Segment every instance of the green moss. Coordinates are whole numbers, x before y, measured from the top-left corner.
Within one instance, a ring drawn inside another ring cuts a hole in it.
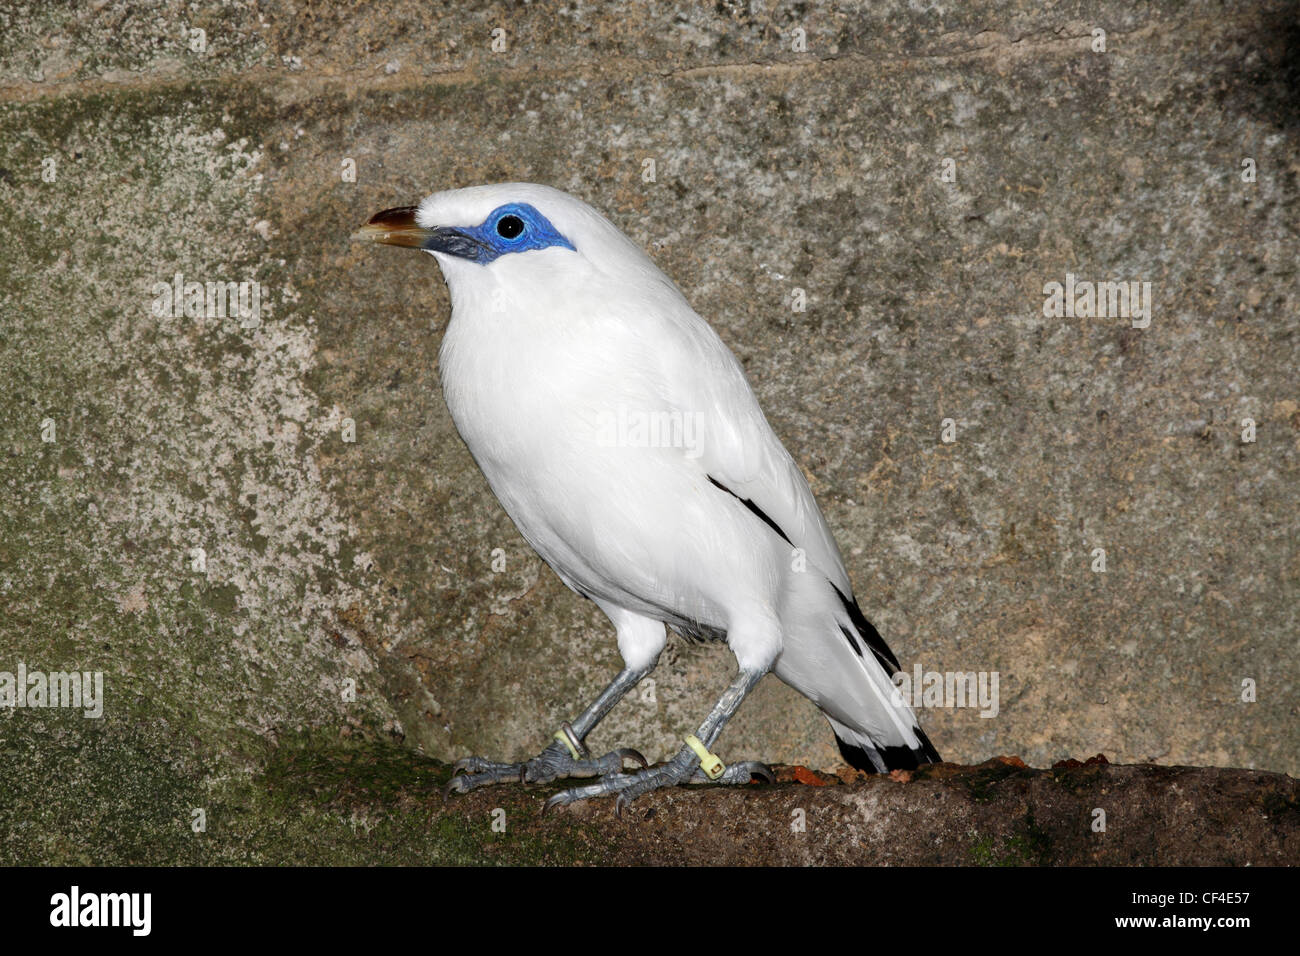
[[[983,837],[975,841],[969,849],[970,860],[973,865],[980,866],[992,866],[999,865],[994,850],[994,840],[990,837]]]
[[[612,841],[575,820],[542,824],[541,805],[547,793],[539,789],[505,786],[443,803],[442,789],[450,775],[449,766],[383,742],[326,741],[324,734],[294,736],[289,744],[268,750],[263,769],[250,775],[230,775],[197,760],[179,760],[171,755],[182,743],[108,722],[61,715],[53,719],[62,747],[49,747],[49,720],[5,739],[3,754],[12,767],[0,807],[0,832],[8,834],[0,853],[0,865],[128,864],[411,865],[565,865],[607,859]],[[491,826],[497,807],[505,811],[506,831],[497,833]],[[204,829],[194,831],[195,811],[202,811]]]
[[[973,842],[968,851],[970,862],[977,866],[1042,866],[1051,865],[1051,850],[1052,842],[1048,833],[1037,824],[1031,810],[1012,835],[1000,838],[989,836],[980,837]]]
[[[450,776],[450,768],[445,764],[398,748],[368,743],[339,750],[325,750],[292,743],[275,747],[257,781],[266,791],[292,801],[299,801],[307,794],[319,792],[331,795],[330,799],[391,802],[404,793],[435,790],[445,785]]]
[[[202,589],[202,599],[204,605],[220,615],[230,615],[235,611],[237,599],[240,592],[239,588],[234,585],[213,585]]]
[[[447,764],[380,742],[323,746],[297,742],[276,748],[255,781],[261,816],[284,821],[290,829],[269,836],[270,843],[261,850],[277,862],[286,859],[316,863],[402,863],[435,865],[565,865],[601,858],[610,840],[572,821],[558,827],[541,825],[541,804],[549,792],[509,785],[443,803],[442,791],[452,772]],[[506,830],[498,833],[492,827],[494,809],[505,810]]]
[[[116,723],[84,719],[78,712],[48,716],[23,713],[4,747],[15,756],[7,764],[4,794],[0,802],[0,831],[7,837],[0,845],[0,863],[8,865],[196,864],[202,862],[203,848],[190,827],[192,809],[206,806],[202,766],[173,755],[176,744]],[[50,747],[51,737],[60,741],[60,747]]]
[[[977,802],[984,802],[994,798],[996,785],[1006,779],[1020,775],[1032,776],[1032,771],[1006,764],[998,763],[978,768],[963,780],[971,799]]]

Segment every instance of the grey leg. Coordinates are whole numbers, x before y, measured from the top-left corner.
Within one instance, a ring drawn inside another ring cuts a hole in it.
[[[653,665],[639,670],[624,668],[599,696],[568,728],[576,741],[579,756],[575,758],[565,744],[557,740],[548,745],[538,756],[524,763],[500,763],[477,757],[464,758],[456,763],[445,794],[466,793],[480,786],[504,782],[546,783],[557,779],[595,777],[621,773],[625,760],[630,759],[645,767],[649,764],[640,753],[629,748],[622,748],[593,759],[583,742],[588,734],[611,709],[653,669]]]
[[[572,724],[573,732],[581,742],[590,732],[628,692],[634,688],[653,668],[657,662],[657,657],[650,667],[641,670],[623,669],[599,696]]]
[[[546,808],[568,804],[593,797],[618,794],[615,808],[618,813],[635,798],[651,790],[691,782],[726,784],[748,783],[753,776],[761,776],[773,783],[775,778],[766,766],[752,761],[729,765],[716,780],[710,780],[700,769],[700,756],[689,746],[684,746],[669,762],[631,774],[616,772],[602,776],[596,783],[567,790],[547,800]],[[728,721],[763,675],[764,671],[741,671],[700,726],[696,735],[707,749],[711,747]]]

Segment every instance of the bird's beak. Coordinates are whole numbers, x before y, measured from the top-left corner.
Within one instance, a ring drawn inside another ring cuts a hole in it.
[[[399,246],[423,248],[433,230],[418,226],[415,220],[416,206],[403,206],[384,210],[371,217],[368,222],[353,234],[354,239]]]
[[[452,227],[420,227],[415,220],[417,206],[404,206],[384,210],[371,217],[369,221],[353,234],[354,239],[443,253],[475,261],[488,261],[494,254],[490,246],[466,231]]]

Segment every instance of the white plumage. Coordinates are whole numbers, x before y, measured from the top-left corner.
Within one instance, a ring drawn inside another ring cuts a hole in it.
[[[658,267],[611,223],[583,202],[546,186],[512,183],[434,193],[421,203],[403,232],[375,217],[398,241],[370,225],[371,238],[425,248],[438,259],[450,291],[452,313],[439,356],[445,398],[456,426],[495,494],[523,535],[569,587],[597,602],[616,626],[619,650],[633,673],[652,667],[665,643],[665,623],[687,634],[725,636],[742,672],[772,672],[822,708],[850,758],[858,747],[874,770],[938,759],[908,708],[896,697],[886,662],[868,644],[884,645],[858,610],[839,549],[800,469],[773,433],[734,355]],[[619,417],[636,422],[689,422],[699,427],[688,447],[686,441],[610,441],[610,421]],[[524,236],[504,238],[517,224],[500,224],[503,214],[522,221]],[[531,233],[532,247],[514,251]]]

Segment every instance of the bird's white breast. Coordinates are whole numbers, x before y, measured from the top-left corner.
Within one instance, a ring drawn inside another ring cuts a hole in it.
[[[586,282],[493,284],[476,275],[474,284],[462,289],[450,273],[454,312],[440,353],[442,384],[453,420],[503,506],[530,543],[572,587],[643,613],[670,612],[720,627],[724,622],[723,599],[747,592],[764,573],[753,564],[762,562],[768,530],[738,509],[734,511],[710,483],[689,446],[631,447],[608,438],[609,417],[621,413],[682,413],[717,418],[719,409],[675,408],[682,391],[678,379],[707,374],[707,358],[687,331],[665,314],[682,308],[697,322],[674,288],[662,284],[632,295],[593,276]],[[547,289],[566,288],[564,300],[556,300]]]

